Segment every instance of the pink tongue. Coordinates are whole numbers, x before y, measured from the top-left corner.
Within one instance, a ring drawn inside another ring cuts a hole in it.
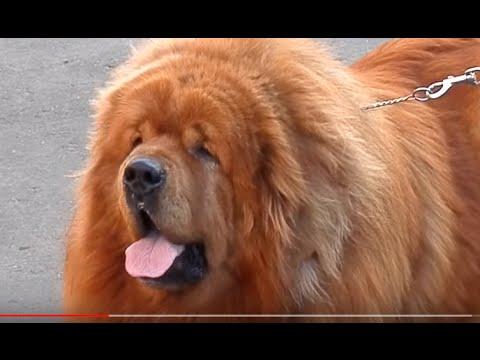
[[[171,243],[163,236],[150,236],[139,240],[128,247],[125,252],[126,256],[125,267],[127,272],[134,277],[141,277],[156,278],[162,276],[171,266],[176,258],[184,249],[184,245],[176,245]]]

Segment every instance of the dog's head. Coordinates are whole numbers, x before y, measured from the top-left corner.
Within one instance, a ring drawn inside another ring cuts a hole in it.
[[[202,53],[184,51],[163,56],[160,60],[130,70],[116,87],[109,88],[98,107],[98,122],[93,148],[99,166],[111,169],[103,172],[108,177],[111,171],[115,176],[109,188],[117,202],[110,206],[119,206],[129,235],[125,255],[125,271],[143,286],[178,296],[191,292],[208,296],[241,284],[266,294],[278,288],[289,266],[278,266],[291,235],[290,227],[303,196],[303,178],[297,151],[292,142],[293,123],[285,124],[286,111],[278,101],[273,84],[267,75],[248,64],[254,60],[247,57],[224,61],[213,46]]]
[[[114,83],[99,99],[97,129],[92,148],[96,174],[102,174],[110,207],[119,207],[128,235],[124,243],[126,272],[148,292],[161,292],[177,299],[188,299],[190,303],[211,303],[235,289],[242,298],[229,301],[245,308],[251,295],[252,310],[279,308],[290,298],[279,294],[297,287],[296,280],[303,284],[300,272],[311,273],[305,281],[316,282],[317,266],[333,269],[345,224],[341,182],[345,177],[338,159],[347,147],[338,138],[340,124],[333,124],[321,109],[342,115],[335,100],[336,88],[327,82],[324,99],[317,85],[323,78],[309,72],[290,50],[272,52],[270,47],[260,41],[211,40],[178,42],[173,45],[156,45],[118,70]],[[311,243],[313,235],[325,238],[324,243]]]

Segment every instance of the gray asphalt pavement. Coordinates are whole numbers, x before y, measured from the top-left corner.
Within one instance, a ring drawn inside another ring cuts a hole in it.
[[[138,39],[0,39],[0,313],[61,312],[62,267],[64,252],[64,234],[72,212],[74,180],[66,176],[81,168],[86,156],[85,146],[91,119],[90,100],[94,97],[96,88],[102,86],[110,70],[127,57],[130,44],[135,44]],[[348,64],[386,40],[385,39],[321,39],[331,44],[337,56]]]

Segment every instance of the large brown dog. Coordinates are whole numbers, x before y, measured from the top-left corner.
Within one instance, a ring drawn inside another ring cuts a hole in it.
[[[67,312],[90,312],[160,314],[284,314],[307,313],[334,314],[468,314],[480,312],[480,86],[458,85],[441,99],[425,103],[413,101],[364,112],[361,107],[377,100],[407,95],[418,86],[426,85],[480,64],[480,40],[406,39],[387,43],[349,68],[332,59],[324,48],[309,40],[204,39],[149,42],[136,51],[127,63],[117,69],[96,103],[96,126],[90,149],[90,157],[78,191],[78,204],[68,237],[64,295]]]

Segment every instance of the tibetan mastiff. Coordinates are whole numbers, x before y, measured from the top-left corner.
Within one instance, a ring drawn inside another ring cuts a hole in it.
[[[349,67],[332,57],[326,47],[308,39],[184,39],[147,41],[134,51],[128,61],[117,68],[95,101],[95,119],[87,163],[78,186],[76,210],[68,233],[64,280],[64,306],[68,313],[225,315],[232,314],[340,314],[471,314],[480,312],[480,85],[480,71],[470,74],[470,84],[458,84],[439,99],[423,102],[413,100],[371,110],[362,109],[375,101],[407,95],[417,88],[480,65],[480,39],[402,39],[388,42]]]

